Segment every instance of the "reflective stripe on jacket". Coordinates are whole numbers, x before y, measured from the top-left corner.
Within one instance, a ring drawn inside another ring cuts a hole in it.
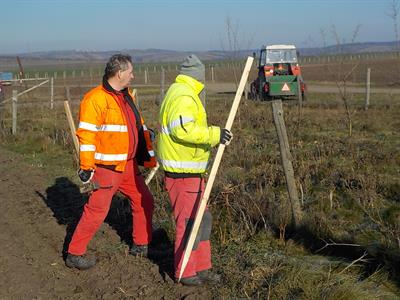
[[[127,122],[126,118],[118,103],[117,95],[109,91],[102,85],[100,85],[88,92],[85,96],[80,105],[79,126],[76,133],[80,143],[80,167],[83,169],[95,169],[96,164],[115,166],[115,171],[124,171],[128,156],[129,140]],[[138,134],[139,138],[137,147],[136,158],[139,164],[148,167],[154,167],[156,163],[155,158],[150,139],[150,134],[144,124],[143,118],[139,115],[140,117],[138,129]],[[132,99],[132,95],[129,94]]]
[[[204,85],[191,77],[184,75],[178,75],[175,81],[168,90],[161,107],[159,117],[160,131],[157,137],[157,152],[159,163],[163,170],[175,173],[205,173],[210,153],[210,148],[219,143],[220,135],[220,128],[215,126],[208,126],[206,112],[198,96],[204,87]]]

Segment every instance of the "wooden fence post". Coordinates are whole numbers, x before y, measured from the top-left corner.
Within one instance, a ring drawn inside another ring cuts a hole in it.
[[[372,69],[368,68],[367,71],[366,87],[366,91],[365,106],[365,110],[368,110],[370,99],[370,76],[371,70]]]
[[[299,113],[299,126],[302,118],[302,112],[303,98],[301,85],[300,76],[297,76],[298,90],[298,97]]]
[[[147,67],[144,71],[144,83],[147,84],[148,82],[148,72]]]
[[[215,82],[214,77],[214,68],[215,67],[211,66],[211,82],[214,83]]]
[[[160,102],[161,104],[164,98],[165,92],[165,70],[162,66],[161,68],[161,78],[160,89],[161,87],[160,94]]]
[[[283,115],[282,100],[276,100],[272,102],[272,107],[274,123],[276,128],[280,149],[281,158],[289,195],[291,206],[293,219],[295,228],[299,228],[301,224],[302,220],[302,212],[299,200],[297,189],[295,183],[293,166],[292,165],[292,159],[285,125]]]
[[[54,105],[54,79],[52,76],[50,79],[50,108],[53,109]]]
[[[71,103],[70,91],[70,87],[69,86],[65,86],[65,89],[66,97],[69,103],[70,101]]]
[[[16,135],[17,131],[17,106],[18,96],[18,92],[17,90],[13,90],[12,93],[12,134],[15,135]]]

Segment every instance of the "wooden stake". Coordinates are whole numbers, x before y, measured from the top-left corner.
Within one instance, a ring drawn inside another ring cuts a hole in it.
[[[146,185],[149,185],[150,182],[156,173],[159,168],[159,163],[157,162],[156,166],[153,168],[145,180]]]
[[[17,90],[13,90],[12,93],[12,134],[15,135],[16,135],[17,131],[17,110],[18,94]]]
[[[53,109],[54,105],[54,79],[55,78],[51,77],[50,82],[50,108]]]
[[[218,148],[217,152],[204,193],[199,205],[187,244],[183,255],[183,259],[178,280],[180,280],[188,262],[191,253],[193,248],[194,242],[198,232],[199,228],[210,194],[219,166],[225,148],[225,144],[220,144]],[[230,112],[225,128],[229,130],[231,129],[243,92],[254,58],[252,57],[248,57],[242,75]]]
[[[134,103],[136,104],[139,109],[140,107],[139,100],[137,96],[137,89],[135,88],[133,88],[131,92],[133,99]]]
[[[73,141],[75,149],[76,155],[76,159],[79,163],[79,143],[78,139],[76,135],[76,130],[73,118],[71,112],[70,108],[69,103],[68,101],[64,101],[64,106],[68,122],[70,128],[71,134]]]
[[[368,110],[370,102],[370,79],[371,69],[369,68],[368,67],[367,72],[366,87],[366,91],[365,106],[365,110]]]
[[[160,91],[160,102],[161,104],[163,100],[165,95],[165,70],[162,66],[161,69],[161,74]]]
[[[276,100],[272,102],[273,116],[278,138],[279,142],[282,165],[284,170],[287,187],[291,204],[292,214],[294,222],[295,228],[297,228],[301,225],[302,217],[302,212],[300,204],[294,177],[294,172],[292,164],[292,158],[289,145],[286,129],[283,117],[282,100]]]

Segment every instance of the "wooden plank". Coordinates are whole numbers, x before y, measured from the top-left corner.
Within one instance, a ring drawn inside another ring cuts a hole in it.
[[[187,265],[190,255],[192,251],[195,239],[198,233],[199,227],[207,205],[210,194],[219,166],[223,153],[225,149],[225,145],[220,144],[218,148],[217,152],[207,183],[204,194],[199,204],[199,205],[187,244],[186,244],[179,276],[178,280],[179,282],[185,269]],[[242,75],[230,112],[225,128],[229,130],[231,129],[243,92],[254,58],[252,57],[248,57]]]

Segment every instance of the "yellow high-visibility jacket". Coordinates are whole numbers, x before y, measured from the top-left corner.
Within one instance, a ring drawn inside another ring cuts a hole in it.
[[[190,76],[182,75],[178,75],[175,81],[168,90],[161,107],[159,117],[160,131],[157,137],[157,150],[158,160],[162,169],[168,172],[179,173],[191,173],[200,174],[205,172],[210,154],[210,148],[218,144],[220,139],[220,128],[215,126],[208,126],[206,113],[203,105],[198,95],[203,90],[204,85]]]
[[[127,121],[118,100],[117,96],[112,92],[107,90],[103,85],[99,85],[86,94],[80,105],[79,126],[76,133],[80,143],[80,168],[86,170],[91,169],[95,169],[97,164],[113,166],[116,171],[124,171],[128,157],[129,145],[129,139]],[[138,141],[133,141],[137,146],[136,159],[140,165],[147,167],[154,167],[156,163],[154,152],[152,146],[149,132],[141,115],[140,120],[136,122],[138,130]],[[133,101],[133,96],[129,93],[129,94]]]

